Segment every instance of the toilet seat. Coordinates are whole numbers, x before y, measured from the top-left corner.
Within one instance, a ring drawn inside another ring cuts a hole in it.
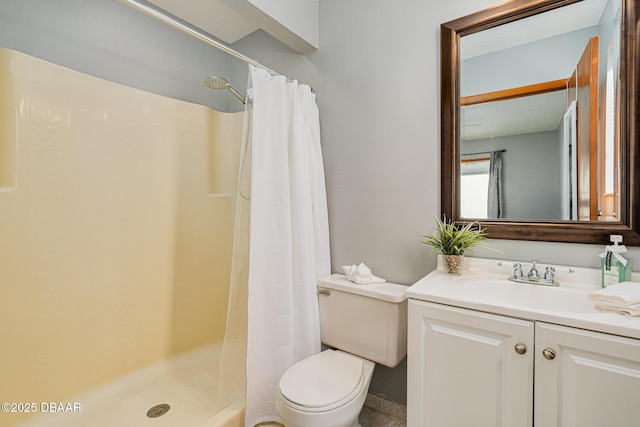
[[[279,384],[279,393],[286,404],[301,411],[312,412],[327,411],[344,405],[355,398],[360,392],[364,386],[365,381],[363,369],[363,361],[357,357],[333,350],[324,351],[301,361],[289,368],[282,377]]]

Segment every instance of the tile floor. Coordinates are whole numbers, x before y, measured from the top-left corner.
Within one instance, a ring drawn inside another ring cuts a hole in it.
[[[359,422],[362,427],[406,427],[406,406],[383,398],[379,396],[369,393],[362,411],[359,416]],[[268,422],[270,423],[260,423],[257,427],[283,427],[282,424]]]
[[[379,396],[369,393],[359,417],[359,421],[362,427],[402,427],[406,426],[406,406],[383,398]]]

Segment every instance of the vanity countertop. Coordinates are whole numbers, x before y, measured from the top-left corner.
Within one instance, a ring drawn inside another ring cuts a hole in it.
[[[595,310],[593,301],[588,298],[588,294],[600,289],[600,270],[585,268],[573,268],[575,273],[556,276],[556,280],[560,283],[559,287],[517,283],[510,281],[511,269],[497,266],[497,260],[466,257],[464,270],[460,276],[447,275],[440,266],[406,290],[409,298],[454,306],[535,321],[541,321],[584,329],[640,339],[640,317],[633,317],[615,313],[606,313]],[[640,273],[633,273],[632,280],[640,282]],[[538,263],[538,270],[544,270],[545,263]],[[530,263],[524,262],[522,268],[529,269]]]

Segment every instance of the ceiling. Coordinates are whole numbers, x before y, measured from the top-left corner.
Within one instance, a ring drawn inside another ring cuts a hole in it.
[[[566,95],[565,90],[541,95],[531,96],[504,101],[486,103],[461,107],[461,141],[468,141],[545,131],[557,130],[566,109]],[[608,0],[585,0],[580,2],[507,24],[461,37],[460,59],[469,58],[514,47],[562,34],[599,25]],[[546,66],[552,67],[553,63]],[[620,4],[614,1],[614,5]]]
[[[543,94],[501,101],[465,106],[461,108],[461,133],[460,137],[462,141],[468,141],[486,139],[505,136],[557,130],[563,117],[566,107],[566,91],[557,91]]]
[[[599,25],[608,0],[585,0],[578,3],[562,7],[523,19],[464,36],[461,40],[461,60],[517,46]]]

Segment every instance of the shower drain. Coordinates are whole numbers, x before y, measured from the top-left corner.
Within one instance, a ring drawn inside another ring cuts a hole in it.
[[[169,411],[170,407],[168,404],[160,404],[155,406],[154,406],[148,410],[146,415],[150,418],[156,418],[161,416],[165,414]]]

